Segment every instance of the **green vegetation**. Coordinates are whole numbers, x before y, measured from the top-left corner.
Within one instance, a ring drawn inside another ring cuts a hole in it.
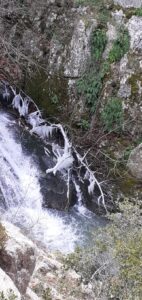
[[[105,49],[107,41],[106,33],[104,29],[99,29],[95,30],[92,34],[91,41],[91,47],[92,59],[94,59],[96,61],[100,60],[102,57],[102,55]]]
[[[96,109],[96,106],[101,95],[103,88],[105,79],[108,75],[110,70],[110,65],[111,63],[119,61],[129,49],[129,38],[128,31],[121,27],[119,31],[118,38],[114,41],[112,49],[110,51],[108,59],[104,60],[102,56],[106,46],[107,42],[106,31],[104,27],[99,28],[92,33],[91,42],[91,63],[86,74],[84,74],[80,80],[78,80],[77,86],[78,94],[84,98],[87,105],[92,113],[94,113]],[[106,129],[111,131],[114,127],[119,127],[120,130],[120,124],[122,124],[123,114],[122,109],[122,105],[120,100],[116,101],[115,97],[112,101],[109,101],[109,103],[105,108],[102,114],[102,119]]]
[[[134,13],[136,16],[142,17],[142,8],[137,8]]]
[[[142,275],[141,271],[142,265],[142,231],[141,224],[142,226],[141,212],[138,207],[128,204],[127,201],[120,207],[125,213],[116,215],[110,217],[111,222],[107,227],[100,229],[95,233],[93,238],[94,242],[94,246],[83,250],[77,248],[75,253],[68,255],[65,261],[65,268],[73,268],[81,274],[86,283],[90,282],[94,290],[94,296],[97,299],[116,299],[125,300],[142,299]]]
[[[133,16],[135,15],[136,16],[141,17],[142,15],[142,8],[131,8],[124,10],[125,16],[126,14],[127,19],[129,19]]]
[[[7,238],[6,232],[4,227],[0,222],[0,251],[4,246],[5,242]]]
[[[82,130],[86,130],[85,131],[89,129],[90,125],[88,120],[83,119],[77,124]]]
[[[100,3],[100,0],[76,0],[76,2],[75,0],[76,4],[81,5],[91,5],[95,6]]]
[[[0,300],[16,300],[17,298],[17,296],[12,292],[14,291],[9,290],[9,294],[8,297],[5,297],[4,293],[2,292],[0,292]]]
[[[77,87],[78,93],[84,97],[86,102],[87,106],[90,107],[91,112],[95,112],[97,101],[101,93],[103,86],[103,81],[109,70],[109,65],[107,62],[103,62],[102,57],[103,52],[105,48],[107,41],[105,30],[99,28],[92,34],[91,49],[91,54],[92,56],[91,61],[91,65],[87,73],[79,80],[78,79]]]
[[[109,58],[108,58],[110,63],[112,63],[120,61],[120,60],[124,55],[124,54],[128,52],[130,46],[130,42],[129,35],[127,30],[123,28],[121,28],[118,35],[118,38],[114,41],[112,49],[111,49],[109,54]]]
[[[50,288],[47,288],[43,290],[42,297],[44,300],[52,300],[51,292]]]
[[[123,122],[124,122],[123,115],[122,100],[118,98],[110,98],[112,99],[108,99],[108,101],[103,110],[101,114],[101,118],[106,131],[112,131],[112,130],[117,132],[122,130]]]

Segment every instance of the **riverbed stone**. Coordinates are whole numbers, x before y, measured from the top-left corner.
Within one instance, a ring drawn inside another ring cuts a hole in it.
[[[31,275],[33,272],[35,265],[36,258],[35,257],[35,247],[33,243],[26,237],[20,232],[20,229],[8,222],[4,221],[1,225],[5,228],[6,236],[7,237],[5,242],[4,247],[1,248],[0,253],[0,266],[9,276],[12,280],[18,289],[21,294],[25,294]]]

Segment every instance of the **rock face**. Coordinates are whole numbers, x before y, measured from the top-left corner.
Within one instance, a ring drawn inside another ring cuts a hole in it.
[[[93,28],[95,28],[96,24],[95,20],[90,21],[90,25],[87,29],[85,23],[81,18],[75,25],[74,31],[70,45],[68,51],[69,49],[69,56],[68,61],[65,65],[65,69],[64,73],[66,77],[75,78],[80,77],[83,72],[85,71],[86,65],[90,58],[90,38]]]
[[[72,1],[49,1],[43,0],[41,6],[39,1],[33,2],[28,0],[23,6],[23,14],[20,5],[18,8],[18,4],[15,0],[16,11],[9,2],[7,9],[4,9],[1,20],[0,33],[3,37],[5,30],[5,18],[7,18],[7,10],[11,19],[11,26],[7,26],[6,29],[7,35],[4,43],[8,44],[10,55],[12,55],[11,38],[12,36],[12,42],[18,50],[20,60],[15,62],[15,65],[19,67],[15,76],[15,81],[20,75],[20,68],[23,69],[23,60],[25,60],[25,65],[32,65],[32,68],[42,66],[42,71],[45,70],[49,76],[46,76],[46,85],[48,90],[47,94],[43,93],[44,99],[44,104],[47,100],[47,108],[57,100],[58,104],[62,104],[65,100],[64,111],[66,107],[66,113],[68,114],[72,112],[74,107],[74,103],[72,103],[72,95],[70,95],[70,79],[76,78],[82,75],[88,63],[90,56],[90,37],[97,24],[93,14],[85,8],[75,6]],[[8,60],[7,63],[8,67],[4,71],[6,80],[9,77],[9,73],[12,73],[9,67],[11,64]],[[26,79],[21,76],[21,81],[25,91],[25,86]],[[82,107],[82,103],[79,103],[79,110],[77,106],[78,115],[81,115],[80,107]],[[43,86],[44,77],[41,81]],[[1,54],[4,58],[5,53]],[[37,94],[35,100],[38,100]],[[1,61],[3,57],[0,61],[0,67],[1,65]],[[37,81],[35,85],[37,87]],[[29,87],[29,82],[27,84]]]
[[[131,39],[131,50],[132,48],[133,52],[137,52],[140,54],[141,53],[142,55],[142,17],[138,17],[134,16],[129,20],[127,27],[128,27],[128,29]]]
[[[67,300],[94,300],[94,294],[93,290],[86,285],[81,282],[81,275],[71,269],[66,269],[63,262],[61,262],[59,258],[55,255],[50,253],[45,254],[41,249],[38,254],[36,266],[32,277],[31,278],[27,291],[26,296],[32,299],[38,299]]]
[[[0,266],[10,277],[22,295],[26,292],[26,291],[30,278],[35,266],[35,248],[32,242],[27,238],[21,234],[20,230],[13,225],[7,222],[3,222],[2,224],[5,228],[7,238],[5,242],[5,244],[0,251]]]
[[[131,173],[136,179],[141,180],[142,180],[142,144],[139,145],[139,146],[134,149],[131,153],[128,161],[127,166]]]
[[[0,270],[0,294],[3,293],[1,294],[5,297],[3,298],[0,295],[1,299],[15,299],[16,298],[17,300],[21,300],[21,296],[18,290],[9,276],[1,269]]]
[[[142,0],[114,0],[114,3],[118,5],[120,5],[125,8],[135,7],[136,8],[140,8],[142,5]]]

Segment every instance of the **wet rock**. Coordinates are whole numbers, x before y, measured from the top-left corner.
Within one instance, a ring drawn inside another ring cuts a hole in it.
[[[114,0],[114,4],[119,5],[120,5],[125,8],[133,7],[136,8],[140,8],[142,5],[142,0]]]
[[[41,182],[41,189],[43,185],[43,187],[42,191],[44,200],[43,206],[47,208],[50,208],[60,210],[65,210],[72,206],[76,203],[77,199],[76,197],[76,193],[72,182],[70,182],[69,193],[69,197],[68,199],[67,192],[67,185],[65,181],[65,180],[62,179],[61,174],[60,175],[58,171],[58,174],[55,175],[51,174],[47,174],[47,177],[42,179]]]
[[[35,266],[35,248],[32,242],[22,234],[18,228],[11,224],[7,222],[2,222],[2,224],[5,228],[7,239],[4,246],[0,251],[0,266],[10,277],[22,295],[25,293],[32,274]]]
[[[141,180],[142,180],[142,144],[141,144],[138,146],[132,151],[128,160],[127,166],[131,173],[136,179]]]
[[[0,296],[2,292],[3,298],[1,295],[1,299],[15,299],[20,300],[21,298],[21,296],[18,290],[9,276],[1,269],[0,270]]]

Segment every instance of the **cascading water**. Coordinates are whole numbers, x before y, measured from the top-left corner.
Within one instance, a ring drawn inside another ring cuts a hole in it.
[[[32,159],[24,154],[20,144],[16,141],[16,137],[14,135],[14,129],[16,125],[14,120],[10,119],[9,115],[1,112],[0,115],[0,166],[1,170],[0,179],[0,187],[5,200],[6,209],[3,215],[3,217],[14,223],[19,224],[26,228],[29,232],[29,234],[34,235],[37,240],[42,241],[43,245],[48,245],[54,248],[65,251],[72,251],[76,240],[76,235],[70,225],[64,224],[63,220],[54,213],[42,209],[42,195],[40,191],[40,187],[38,175],[39,171],[38,168]]]
[[[40,182],[39,182],[41,171],[38,164],[33,157],[26,153],[26,149],[23,151],[21,142],[19,138],[22,130],[15,120],[14,117],[2,110],[0,113],[0,167],[1,171],[0,176],[0,188],[3,199],[1,209],[1,217],[19,226],[26,231],[27,234],[33,239],[45,246],[51,249],[56,249],[66,253],[73,251],[77,244],[85,239],[85,232],[90,224],[94,226],[100,224],[100,219],[99,221],[91,216],[94,215],[81,206],[81,203],[79,186],[76,185],[79,201],[78,209],[73,208],[70,213],[60,212],[42,208],[43,197],[41,191]],[[87,225],[83,225],[85,221]],[[82,211],[83,216],[80,215]],[[28,136],[32,139],[32,136]],[[86,218],[84,215],[86,212]]]

